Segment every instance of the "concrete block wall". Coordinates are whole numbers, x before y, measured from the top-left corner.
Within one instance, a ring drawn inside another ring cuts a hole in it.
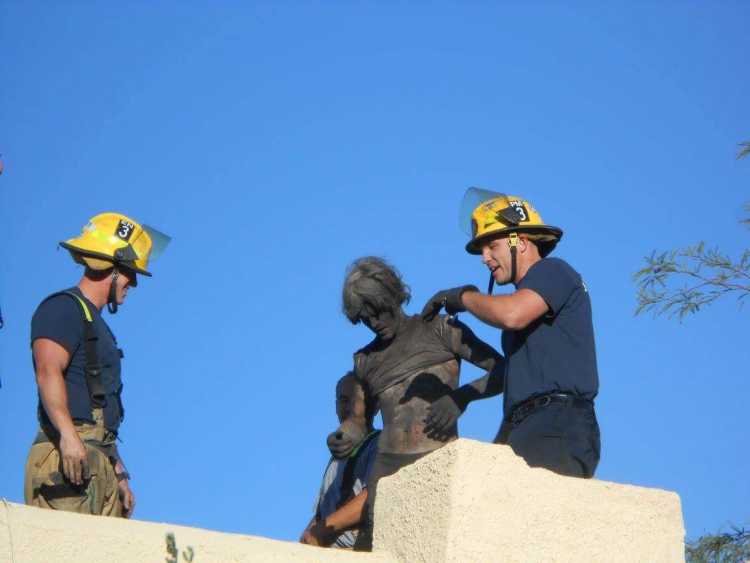
[[[532,469],[508,447],[461,439],[454,442],[380,482],[375,510],[374,546],[376,550],[388,550],[400,561],[458,562],[475,561],[525,562],[529,561],[684,562],[684,526],[679,496],[672,492],[601,481],[564,477],[540,468]]]

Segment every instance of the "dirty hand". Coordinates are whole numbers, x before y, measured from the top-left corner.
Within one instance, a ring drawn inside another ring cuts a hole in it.
[[[459,404],[450,394],[446,394],[431,404],[428,408],[428,413],[425,419],[425,426],[424,433],[429,437],[435,439],[446,439],[449,433],[454,427],[458,419],[466,408],[466,404]]]
[[[315,546],[320,546],[318,540],[314,534],[312,533],[310,529],[304,531],[299,543]]]
[[[304,532],[301,541],[304,544],[325,547],[330,546],[335,540],[335,534],[333,530],[333,527],[326,525],[325,520],[317,520]]]
[[[328,435],[327,442],[329,449],[334,457],[338,459],[343,459],[349,456],[352,452],[362,441],[365,437],[364,431],[357,425],[348,421],[344,421],[337,429],[337,430]]]
[[[437,292],[425,305],[421,314],[422,318],[427,321],[431,320],[444,308],[449,315],[454,315],[460,312],[467,311],[461,299],[463,294],[468,291],[479,292],[478,288],[472,285],[466,285]]]
[[[314,524],[316,520],[313,517],[301,534],[298,541],[301,543],[306,543],[305,541],[305,537],[309,532],[311,528]]]
[[[135,497],[129,486],[129,479],[123,479],[118,482],[118,492],[122,505],[122,517],[126,518],[130,518],[133,513],[135,505]]]
[[[355,445],[351,438],[343,432],[337,429],[337,430],[328,435],[327,442],[328,447],[334,457],[338,459],[345,459],[354,450]]]
[[[73,484],[77,486],[82,485],[85,479],[88,479],[88,464],[86,448],[77,433],[73,432],[62,434],[60,440],[60,453],[63,469],[64,476]]]

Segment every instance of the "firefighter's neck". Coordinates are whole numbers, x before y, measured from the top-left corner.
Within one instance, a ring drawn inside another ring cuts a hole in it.
[[[535,264],[541,260],[541,257],[537,247],[534,243],[525,239],[520,239],[517,251],[516,260],[516,275],[514,280],[511,280],[513,284],[517,287],[520,282],[526,275],[529,269]]]
[[[87,269],[78,284],[78,287],[84,296],[100,310],[107,304],[109,296],[110,286],[112,282],[112,274],[113,270],[98,271]]]

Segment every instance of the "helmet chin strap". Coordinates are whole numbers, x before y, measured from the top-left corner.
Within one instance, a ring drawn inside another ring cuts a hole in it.
[[[517,273],[517,253],[518,237],[517,233],[513,232],[509,234],[508,244],[510,248],[511,260],[511,274],[510,279],[508,283],[514,283]]]
[[[517,233],[510,233],[509,235],[508,244],[510,248],[511,260],[511,273],[510,280],[506,283],[514,283],[517,273],[517,253],[518,237]],[[487,294],[491,295],[493,291],[495,283],[494,272],[491,271],[488,285]]]
[[[111,279],[108,298],[107,305],[108,310],[110,314],[116,314],[118,310],[117,295],[117,280],[119,276],[119,273],[116,267],[113,267],[113,273]]]

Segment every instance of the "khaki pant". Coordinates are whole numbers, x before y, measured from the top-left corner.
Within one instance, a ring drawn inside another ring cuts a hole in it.
[[[88,477],[81,486],[72,485],[63,475],[60,452],[57,446],[57,440],[43,441],[44,436],[53,437],[52,431],[46,428],[41,429],[38,438],[29,453],[26,465],[24,491],[25,503],[30,506],[88,514],[111,516],[122,516],[122,508],[112,459],[99,447],[86,441],[91,441],[106,447],[114,444],[114,435],[103,427],[101,409],[94,409],[95,424],[85,423],[76,423],[76,429],[87,450]]]

